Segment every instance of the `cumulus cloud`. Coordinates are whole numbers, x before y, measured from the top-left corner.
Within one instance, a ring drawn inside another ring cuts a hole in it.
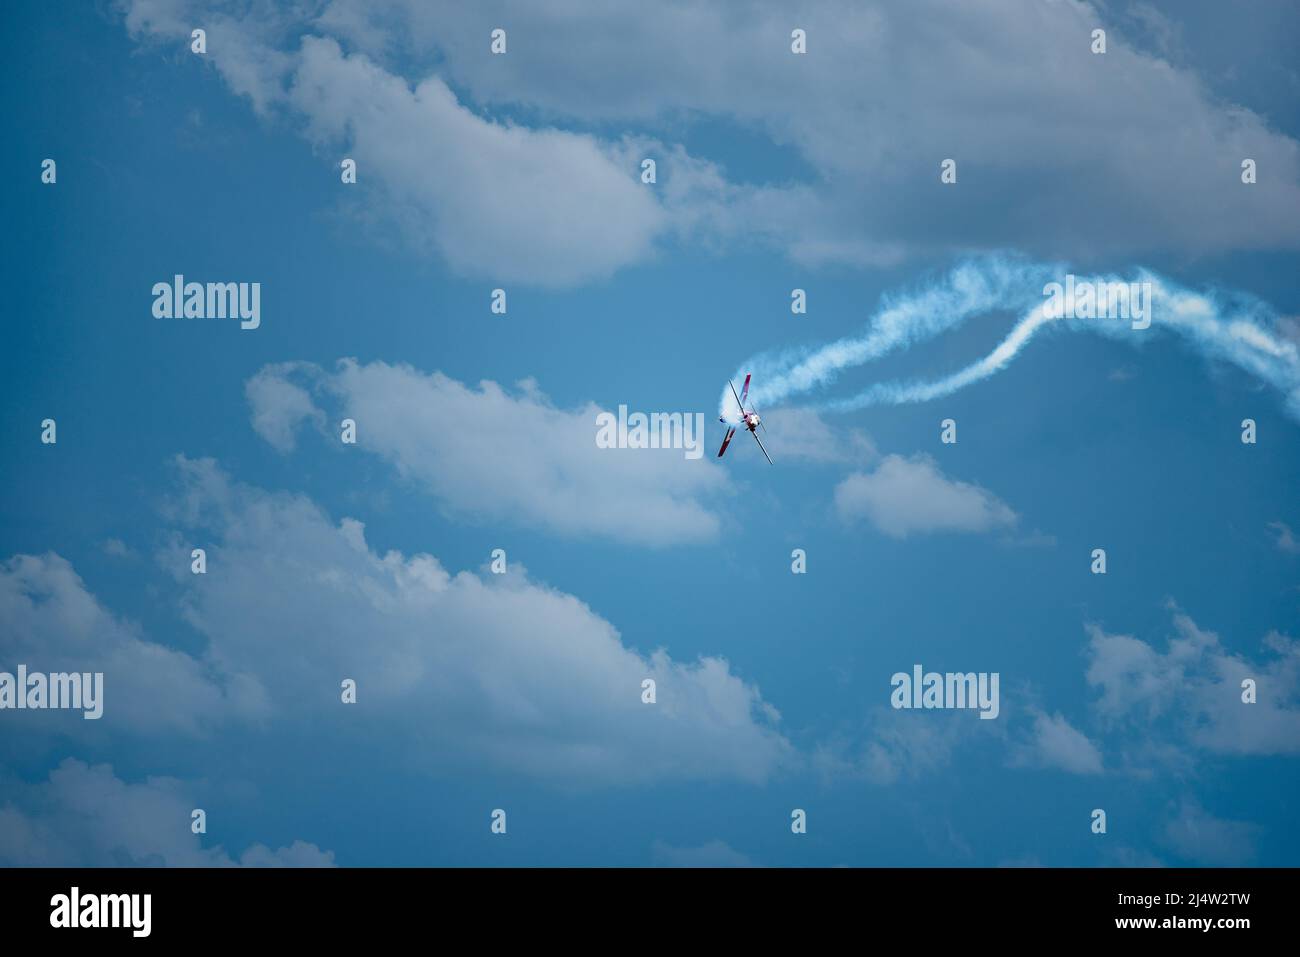
[[[836,510],[843,521],[867,520],[889,537],[902,539],[913,533],[953,532],[980,532],[1013,527],[1017,521],[1017,515],[996,496],[979,486],[946,478],[929,456],[920,455],[907,459],[891,453],[871,472],[850,474],[836,487],[834,498]]]
[[[806,57],[790,54],[788,12],[779,4],[649,6],[628,0],[580,12],[555,4],[366,3],[334,0],[313,16],[296,7],[197,4],[197,0],[124,0],[126,28],[138,40],[185,42],[200,13],[209,33],[208,62],[262,115],[286,117],[315,143],[343,146],[387,201],[387,213],[462,273],[554,285],[590,280],[651,257],[666,238],[773,245],[804,265],[890,266],[911,254],[1016,244],[1037,254],[1081,259],[1169,248],[1194,252],[1300,246],[1300,145],[1245,107],[1220,102],[1197,75],[1127,43],[1122,30],[1112,29],[1104,57],[1089,52],[1090,31],[1109,18],[1087,3],[1016,2],[954,11],[936,0],[868,8],[849,1],[822,3],[800,13],[811,44]],[[732,122],[761,135],[770,149],[795,151],[806,168],[777,184],[730,182],[718,164],[649,134],[681,131],[683,118]],[[488,55],[485,22],[509,23],[509,54]],[[957,158],[963,187],[938,194],[938,168],[944,158]],[[650,189],[638,181],[640,159],[648,155],[660,162],[660,182]],[[1257,160],[1259,183],[1241,189],[1240,158]],[[1071,229],[1060,230],[1062,178],[1070,182]],[[493,110],[521,110],[533,124],[492,119]],[[587,132],[594,123],[623,131],[603,139]]]
[[[1108,633],[1095,623],[1086,626],[1089,635],[1087,681],[1098,694],[1093,706],[1102,719],[1116,726],[1131,722],[1147,732],[1158,728],[1211,752],[1243,755],[1300,754],[1300,643],[1274,631],[1262,642],[1272,656],[1259,662],[1225,650],[1218,635],[1199,627],[1189,616],[1174,607],[1174,632],[1163,652],[1151,644],[1129,635]],[[1242,702],[1242,681],[1248,678],[1257,682],[1257,702],[1249,704]]]
[[[307,394],[308,387],[337,407],[339,416],[357,420],[357,446],[380,456],[454,515],[513,521],[567,535],[601,537],[639,544],[666,545],[714,541],[720,528],[714,502],[728,491],[727,477],[708,455],[689,461],[679,449],[601,449],[595,443],[598,409],[593,403],[571,411],[557,409],[531,384],[513,393],[488,380],[473,388],[438,373],[426,374],[406,366],[343,360],[332,374],[300,363],[265,367],[247,385],[254,429],[279,449],[293,446],[293,428],[304,419],[322,419],[322,414]]]
[[[642,655],[623,644],[616,629],[577,598],[533,581],[516,564],[504,575],[450,572],[431,554],[378,553],[367,543],[362,523],[348,518],[336,523],[306,497],[271,493],[232,481],[212,461],[177,460],[181,486],[172,510],[178,525],[202,531],[209,546],[207,574],[200,580],[178,571],[187,619],[209,640],[209,658],[225,670],[255,674],[271,693],[274,721],[338,722],[340,680],[355,679],[359,708],[383,725],[385,737],[425,766],[452,759],[472,761],[569,786],[719,777],[763,782],[795,754],[781,733],[777,711],[719,657],[677,662],[661,650]],[[657,704],[642,704],[642,681],[656,681]]]
[[[560,287],[606,277],[619,268],[651,258],[663,240],[698,236],[711,242],[773,235],[805,214],[807,189],[732,184],[716,164],[687,153],[683,146],[632,134],[603,139],[586,132],[497,120],[472,111],[437,74],[412,83],[360,52],[346,53],[335,37],[319,35],[323,30],[360,19],[340,12],[309,23],[294,19],[291,10],[266,8],[245,16],[232,7],[198,10],[185,0],[135,0],[125,6],[127,31],[138,39],[182,41],[201,18],[209,35],[207,56],[235,93],[247,96],[256,111],[271,118],[286,117],[316,147],[345,152],[357,162],[358,182],[373,188],[388,217],[418,246],[430,249],[462,275]],[[652,156],[665,167],[653,187],[640,182],[641,160]]]
[[[267,712],[260,685],[246,673],[233,668],[217,673],[203,661],[149,640],[135,624],[118,618],[100,604],[68,561],[55,553],[16,556],[0,565],[0,653],[9,671],[24,663],[30,672],[103,672],[102,717],[95,721],[84,721],[81,711],[25,710],[6,714],[6,721],[20,724],[25,735],[49,731],[72,735],[119,730],[147,734],[164,732],[203,733],[230,717],[256,719]],[[183,558],[188,571],[188,551]]]
[[[621,266],[648,258],[654,238],[664,229],[665,211],[638,179],[639,167],[590,135],[496,123],[480,117],[464,107],[440,78],[429,77],[413,88],[360,55],[346,55],[332,38],[304,37],[288,101],[308,119],[308,132],[317,143],[349,141],[361,175],[379,180],[398,208],[417,214],[436,251],[455,269],[466,274],[553,285],[606,276]]]
[[[191,785],[170,777],[150,777],[139,783],[127,783],[116,776],[109,764],[90,765],[69,757],[49,773],[48,780],[31,785],[8,782],[6,802],[0,805],[0,865],[57,867],[146,866],[193,867],[259,866],[334,867],[333,853],[301,840],[274,850],[262,844],[253,844],[236,858],[220,846],[202,847],[202,837],[191,832],[191,810],[196,806]]]
[[[784,236],[787,252],[807,262],[885,263],[913,251],[1015,243],[1040,255],[1079,258],[1170,248],[1194,252],[1300,246],[1300,145],[1246,107],[1222,101],[1197,73],[1133,45],[1129,36],[1170,38],[1149,22],[1126,31],[1101,4],[1014,2],[953,8],[940,0],[868,6],[841,0],[801,8],[798,24],[808,32],[808,55],[791,55],[789,9],[776,1],[718,5],[649,5],[627,0],[577,12],[570,4],[487,3],[468,13],[460,3],[413,0],[378,7],[356,0],[333,0],[316,27],[334,31],[393,66],[437,52],[448,80],[485,107],[523,105],[548,118],[655,128],[690,118],[725,118],[800,156],[821,203]],[[494,19],[510,25],[510,55],[485,57],[483,22]],[[1249,156],[1273,176],[1243,191],[1239,163]],[[957,158],[960,186],[940,195],[939,162]],[[1109,28],[1107,53],[1090,53],[1091,30]],[[1064,202],[1069,206],[1071,229],[1059,229]],[[1058,190],[1069,179],[1068,201]]]
[[[29,733],[85,734],[88,730],[148,734],[203,734],[234,719],[258,722],[264,734],[309,722],[322,727],[338,721],[341,679],[358,681],[358,698],[414,763],[432,768],[449,761],[480,763],[571,787],[662,779],[727,777],[763,782],[797,755],[779,729],[780,714],[719,657],[677,662],[661,649],[643,654],[624,646],[616,629],[577,598],[535,582],[516,562],[505,576],[449,571],[429,554],[377,553],[367,544],[363,524],[348,517],[336,523],[306,497],[271,493],[234,482],[211,461],[176,460],[179,483],[163,512],[176,527],[157,557],[181,590],[182,616],[208,640],[200,658],[155,643],[103,607],[63,557],[18,555],[0,567],[0,651],[11,666],[23,662],[33,671],[104,672],[104,716],[94,723],[71,711],[20,711],[9,716]],[[206,575],[189,574],[189,543],[197,533],[208,543]],[[641,703],[645,679],[656,682],[656,704]]]

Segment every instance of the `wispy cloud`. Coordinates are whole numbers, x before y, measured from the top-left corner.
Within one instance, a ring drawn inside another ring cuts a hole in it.
[[[1187,797],[1178,802],[1176,810],[1166,822],[1161,836],[1164,843],[1182,857],[1197,863],[1217,867],[1246,866],[1253,862],[1257,854],[1256,843],[1263,830],[1257,824],[1220,818],[1208,812],[1195,798]]]
[[[1012,763],[1060,769],[1076,774],[1100,774],[1103,770],[1103,759],[1098,746],[1059,713],[1050,714],[1039,709],[1031,708],[1032,729],[1026,739],[1012,752]]]
[[[1287,524],[1279,521],[1269,522],[1267,528],[1275,534],[1275,544],[1278,549],[1289,554],[1300,554],[1300,542]]]
[[[655,867],[749,868],[757,866],[751,858],[735,850],[723,841],[715,839],[699,846],[691,847],[679,847],[670,845],[661,841],[656,841],[652,847],[652,860]]]
[[[1216,633],[1203,629],[1183,611],[1171,605],[1174,633],[1163,652],[1151,643],[1129,635],[1109,633],[1096,624],[1089,624],[1087,683],[1098,693],[1093,708],[1106,727],[1131,730],[1138,749],[1155,754],[1174,744],[1183,751],[1188,744],[1214,753],[1244,755],[1295,754],[1300,751],[1300,643],[1274,631],[1262,641],[1270,656],[1257,661],[1227,650]],[[1255,702],[1243,701],[1245,679],[1255,682]]]

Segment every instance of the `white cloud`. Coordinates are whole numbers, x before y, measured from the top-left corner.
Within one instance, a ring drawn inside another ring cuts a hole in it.
[[[333,39],[304,37],[288,100],[308,121],[308,134],[319,144],[348,141],[360,175],[382,184],[396,208],[418,215],[418,224],[452,268],[469,275],[556,285],[606,276],[621,266],[648,258],[654,240],[665,228],[665,214],[651,191],[638,181],[639,166],[592,136],[553,129],[534,129],[484,120],[461,105],[443,81],[431,76],[413,88],[360,55],[346,56]]]
[[[1208,812],[1193,799],[1186,799],[1179,803],[1177,813],[1166,823],[1163,833],[1164,842],[1182,856],[1198,863],[1216,867],[1245,866],[1252,863],[1256,855],[1255,841],[1261,830],[1256,824],[1217,818]]]
[[[250,381],[246,391],[253,408],[253,427],[279,449],[292,445],[293,426],[304,418],[322,415],[290,377],[296,376],[338,405],[338,416],[357,420],[357,447],[378,454],[453,514],[493,520],[509,520],[567,535],[598,537],[656,546],[713,541],[721,528],[715,504],[729,489],[726,476],[709,455],[689,461],[681,450],[600,449],[595,444],[597,407],[591,404],[572,411],[557,409],[531,384],[514,394],[487,380],[474,389],[439,373],[425,374],[406,366],[344,360],[332,374],[298,364],[265,367]],[[278,405],[284,394],[293,401]]]
[[[1015,526],[1017,515],[993,494],[978,486],[948,479],[928,456],[920,455],[907,460],[891,453],[871,473],[855,473],[845,478],[835,489],[835,506],[841,519],[847,521],[866,519],[887,535],[902,539],[911,534],[948,531],[963,532],[982,532]]]
[[[136,785],[118,779],[109,765],[90,765],[70,757],[50,772],[47,781],[31,785],[7,782],[8,799],[0,808],[0,865],[56,867],[151,866],[190,867],[268,866],[333,867],[333,854],[301,840],[275,851],[259,843],[249,847],[236,860],[220,846],[201,847],[202,838],[191,831],[191,811],[196,805],[190,784],[171,778],[151,777]]]
[[[340,681],[357,680],[359,709],[415,765],[482,764],[570,788],[669,779],[731,778],[761,783],[798,756],[779,729],[779,713],[719,657],[677,662],[661,649],[644,655],[624,646],[616,629],[577,598],[535,582],[516,561],[506,575],[450,573],[431,555],[378,554],[367,544],[362,523],[346,518],[335,524],[309,498],[268,492],[233,482],[213,462],[178,458],[179,488],[163,511],[178,527],[157,556],[182,590],[181,613],[208,641],[201,659],[152,642],[101,606],[66,560],[57,555],[15,557],[0,567],[0,654],[35,671],[104,671],[104,717],[87,723],[78,712],[26,711],[9,714],[28,733],[132,732],[161,735],[205,733],[232,719],[256,720],[264,735],[308,724],[322,728],[341,722]],[[197,533],[207,545],[207,575],[189,574],[189,548]],[[657,703],[642,704],[642,682],[649,677],[657,684]]]
[[[1268,523],[1268,529],[1274,533],[1276,547],[1280,550],[1289,554],[1300,554],[1300,544],[1292,530],[1287,524],[1278,521]]]
[[[198,5],[188,0],[126,1],[126,27],[134,38],[182,43],[200,18],[209,31],[209,62],[261,114],[287,117],[334,156],[345,143],[365,179],[387,195],[387,213],[466,274],[555,285],[594,279],[650,257],[667,238],[775,245],[801,264],[893,265],[909,254],[1016,245],[1042,256],[1080,258],[1171,248],[1195,252],[1300,246],[1300,146],[1244,107],[1219,102],[1196,75],[1127,44],[1122,30],[1112,30],[1105,56],[1088,52],[1090,30],[1107,18],[1085,3],[1018,2],[956,11],[927,0],[872,9],[844,0],[801,11],[811,50],[803,57],[789,53],[789,14],[779,3],[755,2],[740,7],[614,3],[595,11],[554,4],[363,3],[335,0],[311,20],[295,9]],[[646,134],[655,129],[680,135],[683,119],[718,119],[760,133],[774,148],[794,150],[807,166],[802,182],[730,183],[718,166]],[[962,189],[937,198],[938,163],[958,158]],[[503,57],[487,53],[487,22],[509,22],[510,49]],[[1240,186],[1240,158],[1252,157],[1265,174],[1247,191]],[[646,188],[637,178],[644,155],[660,161],[660,183]],[[1061,178],[1070,181],[1071,230],[1059,230]],[[519,110],[537,125],[491,119],[500,108]],[[601,139],[587,132],[594,123],[625,133]]]
[[[749,857],[733,849],[725,842],[716,839],[697,847],[676,847],[657,840],[652,847],[652,858],[654,866],[685,868],[697,867],[712,868],[747,868],[757,866]]]
[[[1102,855],[1112,866],[1124,868],[1161,868],[1167,866],[1164,861],[1150,852],[1123,845],[1109,844],[1102,848]]]
[[[201,580],[179,571],[188,620],[209,639],[211,659],[225,669],[256,674],[272,695],[275,722],[298,721],[324,726],[341,721],[340,680],[356,679],[360,712],[383,727],[384,738],[419,764],[434,765],[451,759],[481,763],[572,787],[665,779],[734,778],[761,783],[795,755],[777,727],[779,714],[719,657],[679,663],[662,651],[642,655],[624,646],[616,629],[577,598],[532,581],[517,564],[505,575],[448,572],[432,555],[377,554],[366,542],[362,523],[347,518],[336,524],[305,497],[270,493],[232,482],[212,462],[180,459],[176,520],[201,530],[209,546],[207,574]],[[644,678],[657,681],[657,704],[641,703]]]
[[[289,362],[265,366],[245,383],[245,396],[253,410],[252,424],[255,431],[278,451],[291,452],[295,445],[297,428],[304,420],[311,420],[320,430],[325,427],[324,413],[316,408],[310,392],[293,381],[290,377],[297,373],[310,377],[316,369],[310,364]]]
[[[873,711],[862,736],[847,741],[842,738],[831,738],[816,747],[811,757],[811,766],[827,781],[843,778],[887,786],[902,780],[912,780],[941,771],[949,766],[955,753],[977,735],[1001,737],[1002,729],[989,726],[1002,723],[981,721],[962,711],[915,712],[880,708]]]
[[[205,61],[214,64],[234,93],[248,97],[258,113],[264,115],[282,99],[285,78],[293,63],[292,55],[275,47],[294,34],[291,13],[260,2],[254,14],[231,3],[208,3],[186,0],[118,0],[118,6],[124,11],[127,33],[135,39],[153,38],[173,45],[173,49],[189,49],[192,31],[200,23],[207,35]]]
[[[107,555],[116,558],[129,559],[137,557],[135,552],[124,542],[120,539],[115,537],[110,537],[100,543],[101,550]]]
[[[123,729],[133,733],[154,734],[162,732],[203,733],[230,717],[255,719],[265,713],[266,703],[257,682],[236,670],[217,675],[206,663],[146,639],[137,626],[114,616],[95,599],[71,565],[61,556],[51,553],[42,556],[16,555],[0,566],[0,653],[9,672],[24,663],[30,672],[103,672],[102,717],[87,722],[80,711],[28,710],[6,713],[6,723],[20,723],[24,734],[55,733],[72,735],[95,734]],[[188,552],[183,565],[188,570]]]
[[[786,231],[787,250],[808,260],[879,264],[934,245],[1015,244],[1044,256],[1118,255],[1157,247],[1201,251],[1300,245],[1300,145],[1243,106],[1221,101],[1198,75],[1133,46],[1108,12],[1088,3],[1027,0],[954,9],[940,0],[870,6],[845,0],[801,8],[798,21],[809,35],[808,55],[790,54],[790,11],[781,3],[647,5],[633,0],[603,4],[598,12],[571,4],[480,3],[469,14],[460,3],[415,0],[379,7],[356,0],[333,0],[318,28],[329,26],[394,64],[440,54],[447,79],[484,107],[523,105],[548,118],[676,128],[683,118],[720,118],[764,135],[773,145],[798,151],[819,191],[818,208]],[[505,57],[484,56],[486,21],[510,24],[511,49]],[[936,188],[940,159],[957,158],[960,187],[939,199]],[[1238,163],[1247,156],[1276,175],[1243,191]],[[1062,178],[1070,180],[1071,230],[1060,231]],[[1106,55],[1090,53],[1090,33],[1096,26],[1110,27]]]
[[[859,466],[869,464],[879,456],[876,447],[868,435],[861,430],[841,425],[833,427],[811,408],[789,407],[772,410],[761,410],[766,445],[774,456],[779,454],[781,461],[801,460],[819,464],[846,464]],[[770,443],[765,437],[771,434]]]
[[[1097,774],[1103,771],[1102,756],[1095,744],[1085,735],[1076,729],[1059,713],[1050,715],[1038,709],[1031,709],[1033,726],[1028,739],[1014,756],[1014,763],[1056,768],[1077,774]]]
[[[1114,724],[1130,721],[1150,735],[1156,721],[1166,719],[1176,734],[1199,748],[1223,754],[1300,754],[1300,643],[1273,631],[1263,641],[1273,659],[1259,663],[1225,650],[1217,634],[1200,629],[1190,617],[1174,608],[1175,635],[1164,652],[1133,636],[1107,633],[1098,625],[1087,625],[1089,635],[1087,681],[1100,694],[1093,705],[1103,719]],[[1249,677],[1257,683],[1257,702],[1250,704],[1242,702],[1242,681]]]
[[[289,118],[316,147],[357,160],[358,180],[382,200],[385,211],[416,245],[434,250],[458,273],[497,281],[559,286],[604,278],[623,266],[651,259],[658,243],[678,235],[744,241],[758,234],[770,238],[806,214],[805,190],[730,185],[716,165],[689,155],[683,147],[640,135],[601,139],[589,133],[496,120],[471,111],[437,74],[413,84],[361,53],[346,53],[334,37],[316,35],[324,27],[359,29],[363,16],[339,10],[320,18],[313,27],[282,10],[241,18],[206,9],[201,16],[182,0],[137,0],[127,5],[127,32],[139,39],[187,41],[191,23],[202,20],[209,35],[207,56],[235,93],[248,96],[258,114]],[[663,167],[654,186],[641,183],[641,160],[653,156]]]
[[[1002,746],[1009,767],[1038,767],[1084,775],[1104,772],[1101,750],[1088,738],[1059,713],[1049,714],[1030,702],[1022,709],[1016,704],[1029,689],[1024,688],[1010,699],[1003,697],[1000,720],[986,722],[961,709],[921,712],[880,707],[873,710],[859,737],[834,736],[824,741],[812,751],[810,766],[828,781],[844,778],[885,786],[937,774],[950,767],[956,754],[970,755],[982,744]]]

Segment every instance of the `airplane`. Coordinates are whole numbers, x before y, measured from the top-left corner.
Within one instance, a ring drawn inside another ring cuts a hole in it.
[[[754,406],[747,412],[743,401],[747,398],[752,374],[746,374],[741,394],[737,395],[733,382],[729,379],[728,381],[741,413],[742,421],[749,433],[753,435],[769,464],[773,464],[771,459],[757,434],[757,428],[761,426],[766,431]],[[719,459],[723,456],[738,426],[732,425],[728,429],[718,453]],[[727,418],[723,415],[719,421],[727,425]]]

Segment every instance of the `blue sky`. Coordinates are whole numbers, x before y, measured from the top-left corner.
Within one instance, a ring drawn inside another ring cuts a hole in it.
[[[226,864],[1296,865],[1300,843],[1291,812],[1300,748],[1300,361],[1300,128],[1296,12],[1264,3],[1247,19],[1211,4],[993,4],[977,13],[915,5],[757,4],[743,13],[619,3],[577,15],[568,6],[314,3],[288,8],[140,1],[72,14],[25,3],[4,35],[6,331],[0,553],[0,669],[104,671],[105,716],[5,711],[0,747],[0,863]],[[818,412],[882,381],[939,379],[988,354],[1041,295],[1041,285],[1016,284],[1006,302],[770,406],[756,380],[774,468],[746,441],[716,461],[718,394],[729,374],[870,332],[878,316],[997,256],[1060,274],[1150,276],[1216,305],[1215,329],[1246,321],[1277,353],[1262,375],[1248,347],[1213,348],[1159,314],[1149,334],[1077,323],[1047,329],[994,375],[935,401]],[[1001,715],[890,709],[890,676],[920,663],[928,670],[999,673]],[[262,325],[153,318],[151,287],[179,272],[191,280],[261,282]],[[618,408],[705,413],[706,455],[594,447],[595,412]],[[207,548],[208,574],[190,575],[190,548]],[[1259,702],[1240,703],[1240,676],[1258,680]],[[957,158],[958,183],[940,184],[939,162]],[[358,160],[357,184],[339,182],[342,157]],[[357,445],[338,441],[343,417],[358,421]],[[790,53],[792,28],[808,30],[808,54]],[[1258,183],[1240,183],[1241,158],[1257,159]],[[508,811],[508,834],[489,833],[492,809]],[[344,677],[358,680],[358,704],[339,702]],[[657,158],[658,183],[637,178],[645,156]],[[808,291],[807,315],[790,313],[793,288]],[[207,53],[190,52],[191,28],[207,29]],[[58,444],[40,443],[42,419],[57,420]],[[488,311],[496,287],[508,290],[507,315]],[[1095,547],[1107,549],[1107,575],[1088,570]],[[807,810],[807,834],[791,834],[791,809]],[[507,53],[488,52],[496,26],[508,30]],[[1107,29],[1107,53],[1088,52],[1095,27]],[[508,553],[507,575],[488,570],[494,548]],[[658,703],[639,700],[645,676],[657,679]],[[957,420],[957,444],[939,442],[944,418]],[[1106,809],[1107,834],[1090,832],[1092,809]],[[1241,419],[1257,421],[1258,442],[1241,443]],[[195,807],[208,814],[206,835],[188,828]]]

